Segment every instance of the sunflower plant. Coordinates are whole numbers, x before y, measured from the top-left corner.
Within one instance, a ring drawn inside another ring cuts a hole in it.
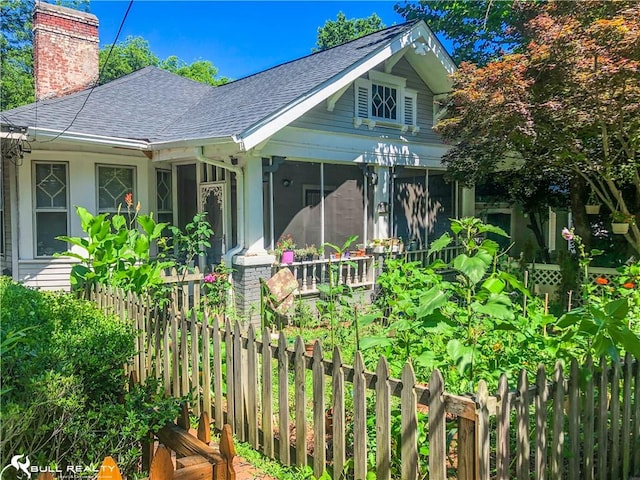
[[[574,244],[579,257],[579,263],[584,272],[582,290],[583,306],[566,313],[555,324],[563,333],[563,341],[569,343],[577,342],[586,346],[586,351],[598,355],[608,355],[616,362],[620,361],[622,351],[628,352],[640,359],[640,341],[637,322],[638,300],[637,282],[640,278],[640,265],[627,267],[628,275],[624,275],[615,284],[604,276],[597,277],[593,282],[589,281],[587,270],[594,256],[602,252],[594,250],[587,251],[581,238],[574,230],[565,228],[562,232],[563,237]]]

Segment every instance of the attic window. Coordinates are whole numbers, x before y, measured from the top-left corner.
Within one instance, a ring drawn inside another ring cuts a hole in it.
[[[354,126],[357,128],[364,124],[372,131],[376,126],[399,129],[403,132],[410,131],[415,135],[419,130],[417,123],[417,92],[406,87],[406,79],[381,72],[371,71],[368,79],[360,78],[355,81],[355,101]]]

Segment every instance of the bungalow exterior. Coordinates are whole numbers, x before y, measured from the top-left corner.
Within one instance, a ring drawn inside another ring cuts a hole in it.
[[[449,76],[457,67],[424,22],[416,21],[394,26],[340,46],[303,57],[219,87],[211,87],[150,67],[98,87],[91,87],[97,76],[97,20],[93,15],[38,2],[34,14],[34,23],[37,102],[1,113],[2,141],[2,201],[0,205],[2,271],[29,285],[50,289],[69,288],[70,259],[52,257],[69,246],[55,239],[59,235],[83,235],[72,206],[80,205],[95,213],[115,212],[128,192],[141,202],[143,212],[153,211],[158,219],[183,227],[197,212],[206,211],[215,233],[205,263],[210,266],[223,260],[232,265],[240,309],[247,312],[258,303],[258,278],[269,278],[275,259],[271,252],[282,235],[290,234],[298,245],[340,244],[351,235],[358,235],[358,244],[397,236],[422,248],[449,228],[449,218],[474,214],[474,192],[445,182],[440,158],[448,150],[431,128],[441,112],[438,100],[451,89]],[[77,74],[79,64],[87,71]]]

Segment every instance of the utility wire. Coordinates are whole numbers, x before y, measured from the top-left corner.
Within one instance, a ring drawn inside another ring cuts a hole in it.
[[[54,141],[69,130],[85,107],[93,91],[100,83],[104,74],[105,69],[108,64],[109,59],[122,30],[127,17],[135,0],[130,0],[126,11],[123,17],[114,40],[110,47],[108,54],[99,72],[97,81],[94,84],[89,91],[82,105],[68,126],[58,134],[50,140],[43,141],[40,143],[48,143]],[[36,105],[37,107],[37,100]]]

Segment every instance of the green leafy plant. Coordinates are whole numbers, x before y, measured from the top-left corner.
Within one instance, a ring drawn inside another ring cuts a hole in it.
[[[224,262],[219,263],[221,264],[216,265],[213,272],[205,275],[203,279],[204,295],[202,301],[205,307],[216,313],[222,313],[226,311],[228,306],[227,297],[228,299],[229,291],[232,285],[230,279],[232,269],[226,266]]]
[[[153,242],[161,238],[162,233],[167,224],[154,222],[153,215],[139,215],[140,203],[133,210],[133,202],[128,194],[127,199],[127,216],[122,215],[119,209],[116,215],[102,214],[95,216],[82,207],[76,207],[76,211],[81,221],[81,227],[88,237],[79,237],[61,236],[56,238],[71,244],[77,248],[58,255],[72,257],[81,261],[71,269],[71,285],[76,289],[88,288],[98,283],[121,288],[138,293],[150,292],[162,284],[162,271],[173,264],[167,261],[157,261],[151,258],[151,247]]]
[[[635,225],[635,217],[633,214],[627,213],[617,210],[612,212],[611,219],[613,223],[626,223],[631,225]]]
[[[177,269],[183,281],[187,274],[193,272],[195,260],[199,257],[206,256],[207,249],[211,247],[210,240],[214,233],[209,222],[207,220],[207,212],[196,213],[191,221],[185,226],[184,231],[177,227],[172,225],[168,227],[171,237],[162,240],[159,246],[162,252],[162,257],[170,259]]]
[[[628,275],[623,275],[621,289],[616,289],[606,277],[597,277],[594,283],[589,282],[588,267],[594,256],[603,253],[598,250],[587,251],[581,238],[574,230],[565,228],[562,232],[564,238],[574,244],[579,256],[579,264],[583,271],[582,297],[583,306],[566,313],[558,321],[556,326],[563,331],[563,341],[576,340],[585,345],[586,352],[599,356],[608,355],[615,361],[620,361],[621,349],[632,353],[636,358],[640,358],[640,339],[635,331],[631,330],[632,320],[638,320],[632,316],[638,302],[636,287],[636,282],[631,279],[640,270],[638,266],[628,267]]]

